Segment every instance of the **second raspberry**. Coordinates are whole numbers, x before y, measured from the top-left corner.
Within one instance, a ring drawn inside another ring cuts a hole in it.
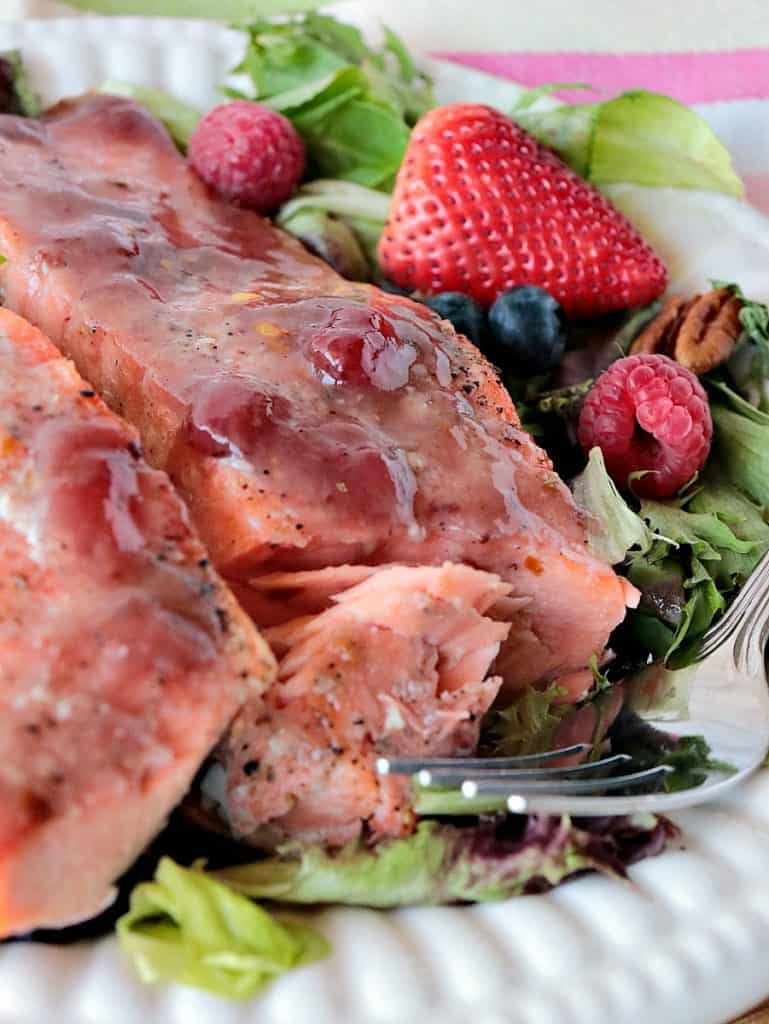
[[[635,355],[618,360],[599,377],[586,399],[580,417],[578,432],[579,441],[586,453],[595,445],[601,448],[608,472],[619,487],[640,497],[659,499],[669,498],[686,485],[703,466],[709,453],[713,430],[707,395],[695,375],[666,356],[658,355]]]

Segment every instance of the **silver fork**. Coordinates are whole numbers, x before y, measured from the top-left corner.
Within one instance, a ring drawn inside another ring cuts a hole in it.
[[[769,552],[762,559],[724,616],[704,635],[696,664],[686,669],[690,717],[673,731],[670,722],[650,720],[650,724],[679,736],[702,735],[710,746],[712,759],[734,766],[733,773],[711,771],[700,785],[678,791],[608,795],[613,790],[647,787],[674,770],[665,764],[640,771],[613,773],[632,758],[619,753],[584,763],[547,767],[551,762],[584,754],[591,746],[583,743],[528,756],[496,758],[378,758],[377,772],[412,775],[421,787],[458,787],[465,798],[496,797],[513,813],[533,812],[595,816],[625,815],[645,812],[664,813],[715,799],[737,786],[761,764],[769,747],[769,698],[764,657],[769,628]],[[611,777],[599,777],[610,770]]]

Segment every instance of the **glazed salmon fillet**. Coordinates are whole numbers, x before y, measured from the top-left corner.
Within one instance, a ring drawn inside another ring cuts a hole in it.
[[[603,647],[634,594],[608,567],[588,555],[580,512],[546,456],[520,426],[514,407],[492,368],[474,347],[422,305],[344,280],[267,221],[215,198],[188,168],[161,125],[134,102],[120,97],[88,96],[59,105],[38,120],[0,116],[0,251],[8,258],[0,273],[6,303],[45,330],[112,407],[139,428],[149,461],[167,471],[185,499],[215,563],[247,602],[250,583],[265,574],[325,570],[328,566],[463,563],[497,574],[511,589],[497,617],[513,624],[498,660],[504,692],[559,678],[574,697],[593,683],[587,664]]]
[[[274,662],[269,649],[213,569],[167,476],[144,463],[135,430],[111,413],[74,369],[36,329],[10,311],[0,310],[0,693],[0,937],[90,917],[111,901],[113,881],[131,864],[183,796],[199,766],[244,701],[258,697],[273,678]]]

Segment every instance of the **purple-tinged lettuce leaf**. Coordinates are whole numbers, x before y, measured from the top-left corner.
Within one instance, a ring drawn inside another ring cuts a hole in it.
[[[382,841],[372,848],[355,842],[332,854],[316,846],[288,844],[280,848],[275,856],[253,863],[219,870],[212,875],[246,896],[300,904],[335,903],[380,907],[491,901],[549,889],[569,877],[593,870],[614,877],[624,877],[628,865],[643,857],[658,854],[677,830],[668,821],[647,815],[633,817],[573,821],[566,817],[510,817],[465,828],[433,821],[422,821],[414,834],[406,838]]]

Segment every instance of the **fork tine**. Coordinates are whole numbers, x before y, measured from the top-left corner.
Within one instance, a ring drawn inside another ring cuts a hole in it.
[[[520,779],[551,778],[556,779],[590,772],[618,765],[632,760],[631,755],[620,753],[602,759],[564,767],[538,768],[503,768],[495,767],[487,761],[481,768],[483,780],[498,779],[515,784]],[[455,761],[451,767],[420,770],[417,774],[417,780],[421,786],[458,786],[469,777],[462,761]]]
[[[591,743],[576,743],[569,746],[538,754],[523,755],[511,757],[487,758],[396,758],[378,757],[376,763],[376,768],[379,775],[396,774],[404,774],[413,775],[423,770],[432,771],[444,768],[456,770],[460,764],[467,775],[467,770],[504,769],[539,763],[545,763],[564,757],[582,753],[591,749]]]
[[[769,590],[767,586],[767,580],[756,571],[749,579],[754,584],[751,592],[749,604],[743,604],[736,615],[731,615],[734,605],[730,608],[718,623],[704,635],[697,656],[697,660],[701,661],[708,657],[735,635],[753,617],[762,613],[763,609],[769,601]],[[741,592],[737,600],[743,596]]]
[[[731,630],[727,630],[725,633],[714,636],[703,641],[696,655],[697,662],[700,662],[709,657],[726,644],[731,635]]]
[[[585,779],[522,780],[512,779],[465,779],[461,786],[462,795],[469,799],[479,795],[509,795],[511,798],[529,793],[535,794],[569,795],[599,793],[605,790],[618,789],[650,782],[670,774],[675,769],[668,765],[660,765],[653,768],[609,778]]]
[[[704,660],[730,638],[753,608],[756,599],[762,597],[766,590],[766,580],[765,571],[769,562],[769,552],[761,559],[728,609],[715,625],[704,634],[697,656],[698,660]]]

